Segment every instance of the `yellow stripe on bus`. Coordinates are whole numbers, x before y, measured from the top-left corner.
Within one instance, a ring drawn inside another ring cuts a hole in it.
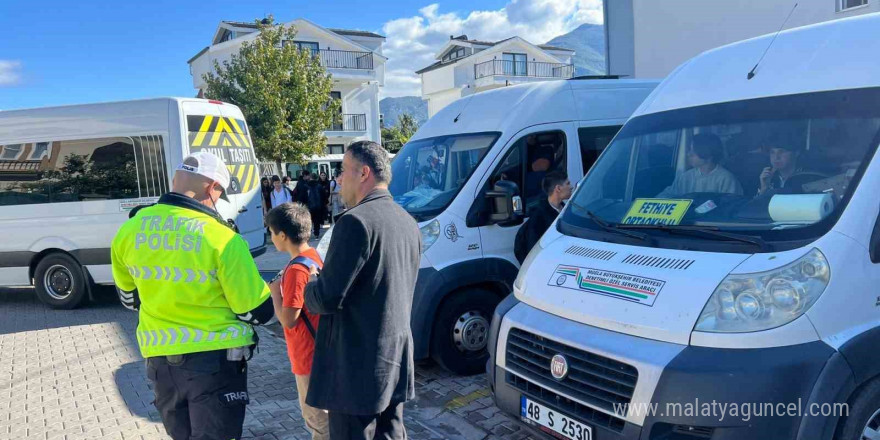
[[[251,184],[253,180],[253,165],[246,165],[245,167],[243,183],[242,184],[242,192],[245,193],[249,192],[251,189]]]
[[[237,138],[233,136],[234,133],[232,129],[226,121],[226,118],[221,117],[218,120],[217,126],[214,131],[214,133],[209,144],[211,146],[218,146],[220,139],[224,138],[223,134],[227,134],[226,138],[231,138],[233,143],[237,147],[241,147],[241,143]],[[223,146],[231,146],[226,141]]]
[[[247,138],[244,134],[243,131],[239,125],[237,120],[233,118],[229,118],[229,120],[232,126],[241,139],[244,145],[248,147],[250,147],[249,142],[248,144]]]
[[[192,147],[199,147],[203,141],[210,128],[213,117],[210,115],[206,115],[199,129],[198,133],[192,143]]]

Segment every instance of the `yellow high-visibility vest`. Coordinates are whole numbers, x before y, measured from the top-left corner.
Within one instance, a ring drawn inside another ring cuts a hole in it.
[[[162,197],[157,205],[144,208],[121,226],[111,245],[112,273],[118,288],[129,292],[137,289],[141,303],[136,337],[143,357],[183,354],[246,346],[253,344],[253,328],[235,317],[247,313],[263,303],[271,295],[268,287],[260,275],[244,239],[212,215],[210,210],[179,194],[170,194]]]

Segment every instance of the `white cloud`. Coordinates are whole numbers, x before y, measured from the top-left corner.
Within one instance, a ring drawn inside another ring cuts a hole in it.
[[[418,15],[388,21],[382,28],[387,38],[383,53],[390,58],[386,70],[386,82],[383,92],[385,96],[421,96],[419,76],[413,72],[434,63],[434,53],[451,37],[466,34],[471,39],[495,41],[515,36],[519,36],[535,44],[542,44],[559,35],[569,32],[583,23],[603,23],[602,0],[512,0],[500,10],[475,10],[465,15],[453,12],[443,12],[439,4],[434,4],[421,8]]]
[[[20,70],[21,65],[20,61],[10,60],[4,60],[0,59],[0,87],[5,86],[10,86],[18,84],[21,81]]]

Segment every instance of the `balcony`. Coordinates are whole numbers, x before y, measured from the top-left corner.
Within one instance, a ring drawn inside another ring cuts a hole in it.
[[[567,79],[573,77],[574,71],[574,66],[570,64],[538,62],[515,61],[509,60],[492,60],[474,65],[474,79],[502,76],[517,78],[517,77],[528,78],[548,78]]]
[[[366,114],[339,114],[333,124],[329,127],[327,131],[350,132],[366,131]]]
[[[373,57],[373,52],[366,52],[335,50],[321,49],[323,50],[312,51],[319,59],[322,66],[328,69],[349,69],[370,70],[374,70]]]

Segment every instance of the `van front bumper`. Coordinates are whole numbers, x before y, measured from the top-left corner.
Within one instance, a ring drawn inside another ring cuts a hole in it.
[[[820,341],[794,346],[757,349],[724,349],[676,345],[627,335],[573,322],[519,303],[506,314],[494,337],[497,341],[490,373],[495,401],[499,408],[521,420],[521,400],[524,396],[592,427],[594,440],[620,439],[660,440],[829,439],[838,418],[808,415],[813,403],[832,403],[840,399],[851,373],[843,358],[832,348]],[[601,364],[636,367],[638,377],[631,393],[630,405],[641,414],[616,412],[610,405],[599,404],[584,397],[593,391],[580,384],[591,380],[572,382],[570,376],[558,382],[550,376],[549,358],[543,368],[539,362],[529,364],[529,370],[523,369],[523,358],[517,356],[516,349],[508,346],[511,339],[522,347],[524,340],[509,336],[512,328],[519,335],[528,334],[536,336],[525,347],[551,357],[558,351],[582,353]]]

